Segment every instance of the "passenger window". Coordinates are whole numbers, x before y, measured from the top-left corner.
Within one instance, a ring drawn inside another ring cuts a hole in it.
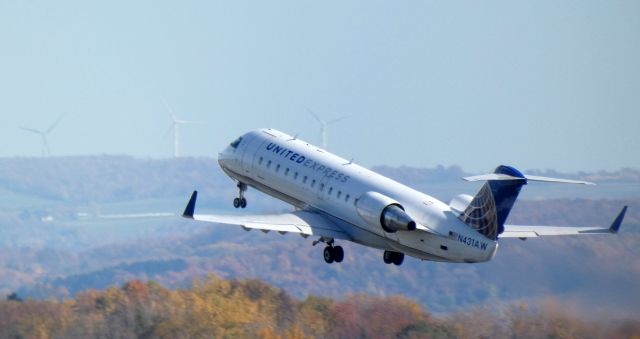
[[[321,184],[320,189],[321,192],[323,192],[325,185],[326,184]]]
[[[349,193],[348,195],[347,193],[345,197],[345,202],[348,202],[350,197]]]
[[[298,174],[298,172],[295,172],[294,175],[294,180],[297,180]]]
[[[289,168],[286,168],[285,172],[285,176],[288,176],[288,174],[290,170]]]
[[[303,184],[306,184],[307,180],[307,176],[304,176],[303,179]]]
[[[332,193],[333,187],[330,187],[328,193],[330,196]]]
[[[267,168],[270,168],[272,162],[270,159],[267,164]]]
[[[311,187],[314,187],[316,182],[315,178],[314,180],[313,178],[311,185]]]
[[[341,196],[341,191],[338,191],[337,196],[338,200]]]
[[[263,157],[260,157],[259,160],[259,164],[260,166],[263,162]]]
[[[280,165],[279,163],[276,167],[276,172],[279,172],[280,166]]]

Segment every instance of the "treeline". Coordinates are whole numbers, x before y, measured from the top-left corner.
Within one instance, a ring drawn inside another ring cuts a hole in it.
[[[87,291],[63,302],[23,300],[14,295],[0,302],[0,338],[207,338],[211,337],[228,338],[249,337],[264,338],[510,338],[632,338],[640,335],[640,321],[634,320],[616,322],[585,321],[561,309],[554,303],[546,303],[537,308],[529,308],[523,304],[511,307],[479,308],[439,318],[431,315],[414,302],[403,297],[377,297],[366,295],[355,295],[339,300],[310,296],[302,300],[292,298],[288,293],[257,280],[224,280],[211,275],[203,281],[196,281],[190,289],[169,290],[153,282],[130,281],[119,288],[113,287],[103,291]]]
[[[103,155],[42,158],[0,158],[0,188],[16,193],[64,202],[110,202],[127,200],[184,196],[195,188],[201,189],[203,193],[212,192],[233,191],[235,188],[221,171],[214,158],[143,159],[126,156],[109,156]],[[426,184],[460,182],[460,178],[469,174],[457,166],[428,168],[378,166],[372,169],[406,184],[420,188]],[[615,172],[604,172],[569,174],[550,171],[534,173],[538,174],[587,180],[636,182],[640,181],[640,171],[632,169],[622,169]]]
[[[239,338],[243,337],[270,338],[386,338],[395,337],[420,338],[428,336],[451,337],[450,328],[434,320],[414,302],[400,297],[374,297],[359,295],[337,301],[325,298],[309,297],[303,300],[294,299],[283,290],[272,287],[258,280],[223,280],[210,275],[206,280],[195,282],[190,289],[169,290],[153,282],[144,283],[138,280],[130,281],[119,288],[113,287],[103,291],[89,291],[78,294],[75,298],[61,302],[28,300],[22,301],[14,295],[9,300],[0,302],[0,338],[210,338]]]

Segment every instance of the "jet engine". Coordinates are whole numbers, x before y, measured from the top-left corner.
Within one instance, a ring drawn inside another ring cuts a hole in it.
[[[356,205],[357,212],[365,221],[371,225],[381,226],[384,231],[391,233],[401,230],[406,230],[410,231],[416,229],[416,223],[410,216],[406,214],[403,207],[396,201],[386,196],[376,192],[367,192],[358,198]]]

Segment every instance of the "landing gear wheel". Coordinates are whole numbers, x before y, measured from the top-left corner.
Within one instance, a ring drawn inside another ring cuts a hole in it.
[[[394,258],[393,263],[394,264],[397,266],[400,266],[403,262],[404,258],[404,254],[402,253],[397,253],[396,251],[396,254]]]
[[[388,251],[384,251],[383,256],[383,260],[385,264],[389,264],[393,263],[393,253],[395,252]]]
[[[246,208],[247,204],[247,200],[244,197],[244,193],[247,189],[247,185],[241,182],[240,181],[237,185],[239,191],[238,196],[238,197],[234,199],[233,204],[234,208]]]
[[[337,263],[339,263],[343,261],[344,257],[344,251],[342,247],[340,246],[336,246],[332,248],[332,249],[334,260]]]
[[[325,262],[331,264],[329,263],[333,263],[335,259],[333,253],[333,248],[329,246],[328,246],[324,248],[324,250],[323,254]]]
[[[383,256],[383,261],[387,264],[392,264],[392,263],[398,266],[400,266],[403,262],[404,258],[404,254],[399,252],[388,251],[384,251]]]

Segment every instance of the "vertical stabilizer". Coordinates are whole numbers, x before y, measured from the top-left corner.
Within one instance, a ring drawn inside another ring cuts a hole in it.
[[[488,238],[493,240],[497,240],[499,234],[504,231],[504,224],[513,206],[522,186],[527,183],[526,177],[516,169],[512,167],[502,165],[497,167],[494,173],[501,178],[497,180],[488,179],[461,215],[460,219],[474,229]]]

